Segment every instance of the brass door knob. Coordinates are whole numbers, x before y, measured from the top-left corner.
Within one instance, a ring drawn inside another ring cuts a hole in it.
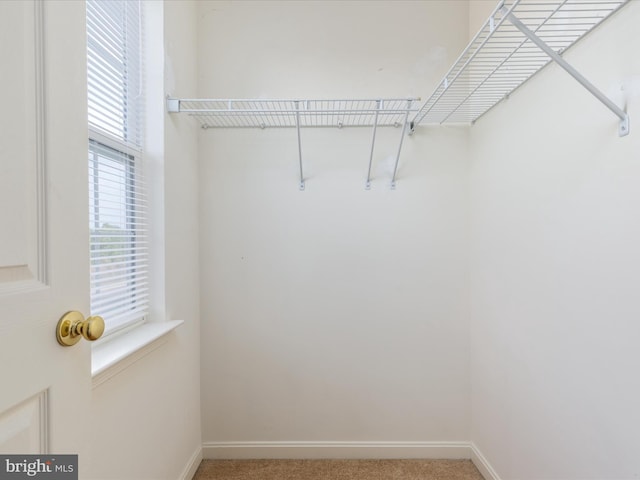
[[[105,329],[105,324],[103,318],[99,316],[95,316],[89,317],[85,320],[83,315],[77,311],[69,311],[59,321],[56,328],[56,337],[59,344],[65,346],[71,346],[76,344],[83,337],[89,341],[94,341],[101,337]]]

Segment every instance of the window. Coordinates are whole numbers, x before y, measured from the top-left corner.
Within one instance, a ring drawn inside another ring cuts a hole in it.
[[[142,114],[143,110],[142,53],[142,6],[139,0],[87,0],[87,58],[88,70],[89,178],[91,289],[91,315],[101,315],[105,320],[107,334],[144,320],[149,310],[149,295],[148,276],[149,264],[146,192],[143,152]]]

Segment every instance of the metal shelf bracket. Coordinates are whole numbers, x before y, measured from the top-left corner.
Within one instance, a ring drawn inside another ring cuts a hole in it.
[[[622,137],[629,134],[629,118],[626,112],[619,107],[573,67],[533,32],[528,28],[511,12],[506,7],[502,7],[501,12],[512,25],[549,56],[554,61],[610,110],[620,119],[618,130],[618,135]]]
[[[377,129],[378,124],[379,112],[381,107],[382,101],[378,100],[377,102],[375,115],[373,125],[371,145],[369,163],[367,177],[365,186],[366,190],[370,190],[371,186],[371,173],[373,158],[374,149]]]
[[[298,146],[299,166],[300,173],[300,177],[299,188],[301,191],[305,189],[305,184],[303,172],[302,157],[301,143],[300,124],[300,108],[299,101],[295,101],[296,113],[296,125]]]
[[[404,139],[409,123],[408,119],[410,106],[411,106],[411,101],[408,101],[407,107],[407,111],[404,119],[402,131],[400,139],[392,178],[391,183],[391,189],[395,189],[396,185],[396,178],[399,161],[401,151]]]

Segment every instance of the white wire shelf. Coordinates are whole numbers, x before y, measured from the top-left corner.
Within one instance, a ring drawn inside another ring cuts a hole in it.
[[[566,70],[620,118],[621,122],[619,132],[622,136],[628,133],[628,119],[625,113],[563,60],[561,54],[606,18],[625,4],[629,0],[506,0],[499,3],[482,27],[413,119],[412,126],[420,124],[468,124],[474,122],[517,88],[548,63],[553,60]]]
[[[307,127],[372,127],[372,135],[366,184],[366,190],[371,188],[371,174],[377,127],[402,127],[390,188],[395,188],[397,169],[404,137],[407,130],[409,115],[418,111],[417,98],[317,100],[287,99],[272,100],[260,99],[179,99],[167,98],[167,109],[169,113],[184,113],[196,118],[203,129],[216,128],[295,128],[297,132],[299,175],[299,189],[305,189],[302,155],[301,129]]]
[[[375,124],[379,126],[403,126],[407,114],[418,112],[417,99],[411,98],[399,99],[353,99],[331,100],[312,100],[280,99],[276,100],[254,99],[168,99],[168,112],[180,112],[195,117],[203,128],[272,128],[321,127],[371,127]]]

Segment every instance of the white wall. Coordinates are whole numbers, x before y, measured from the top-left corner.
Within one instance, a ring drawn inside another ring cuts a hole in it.
[[[303,151],[307,188],[299,192],[295,130],[203,130],[199,139],[201,207],[202,391],[204,456],[336,456],[341,452],[312,448],[326,442],[382,442],[373,456],[429,454],[424,450],[408,452],[389,442],[455,442],[469,438],[469,370],[467,236],[467,131],[460,129],[421,130],[405,141],[396,191],[389,191],[391,161],[401,130],[378,131],[372,191],[364,191],[371,135],[369,129],[302,130]],[[467,41],[467,2],[199,2],[199,97],[322,98],[428,96],[425,88],[436,83]],[[366,447],[345,455],[371,455]]]
[[[640,479],[640,383],[638,379],[640,324],[639,286],[640,244],[640,156],[640,60],[637,28],[640,23],[640,2],[634,1],[568,52],[564,57],[619,104],[627,103],[631,119],[631,134],[623,139],[617,136],[617,118],[558,67],[551,65],[471,128],[472,322],[472,439],[502,479]]]
[[[164,32],[164,58],[157,59],[152,74],[158,87],[148,99],[148,105],[156,110],[158,125],[149,133],[152,137],[154,170],[164,170],[164,182],[154,194],[161,202],[164,197],[164,217],[155,220],[164,226],[163,238],[154,238],[154,248],[164,247],[164,256],[158,260],[165,266],[163,303],[155,306],[154,314],[166,314],[168,319],[182,319],[186,322],[169,336],[166,343],[93,390],[90,445],[93,452],[86,478],[122,480],[144,479],[155,480],[181,478],[187,466],[200,451],[201,441],[199,398],[199,306],[198,213],[197,181],[198,175],[196,132],[186,119],[164,114],[164,86],[169,94],[194,95],[197,78],[195,58],[196,42],[195,28],[196,16],[195,4],[187,1],[149,2],[149,7],[159,23],[155,26]],[[166,61],[163,86],[163,59]]]

